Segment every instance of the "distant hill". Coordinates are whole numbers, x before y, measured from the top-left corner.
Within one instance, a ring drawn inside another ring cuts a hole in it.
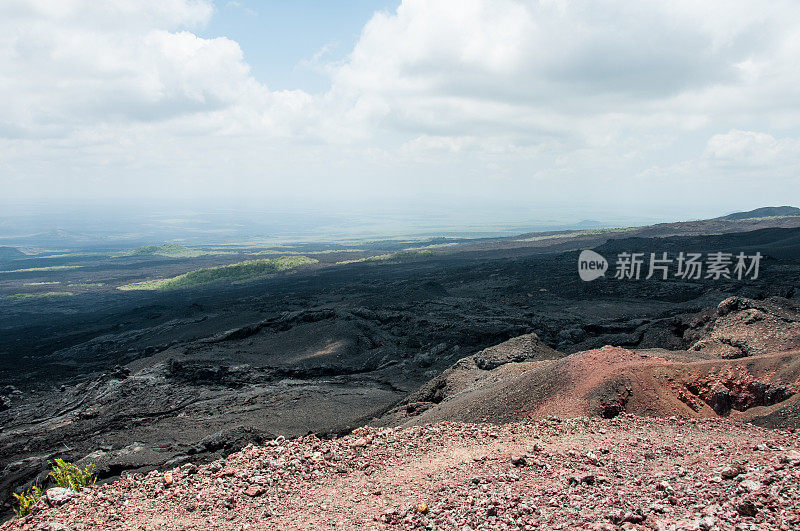
[[[800,216],[800,208],[789,206],[780,206],[776,207],[762,207],[750,211],[733,213],[717,219],[730,220],[736,220],[773,217],[788,216]]]
[[[27,255],[18,249],[14,247],[0,246],[0,260],[4,261],[8,260],[12,260],[20,258],[25,258]]]

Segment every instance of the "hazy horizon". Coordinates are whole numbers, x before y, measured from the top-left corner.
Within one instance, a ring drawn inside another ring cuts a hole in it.
[[[167,242],[180,242],[188,245],[245,244],[262,245],[286,242],[315,242],[412,237],[485,237],[510,236],[528,232],[641,226],[664,222],[687,221],[723,216],[735,210],[693,209],[653,211],[650,216],[629,215],[616,209],[554,204],[538,207],[507,203],[503,207],[477,202],[456,204],[418,203],[412,208],[402,205],[335,204],[333,208],[323,202],[312,204],[293,203],[269,204],[243,201],[183,202],[153,201],[143,205],[136,202],[87,205],[37,203],[17,204],[0,212],[0,245],[78,248],[103,247],[124,247]],[[765,205],[753,205],[749,210]]]

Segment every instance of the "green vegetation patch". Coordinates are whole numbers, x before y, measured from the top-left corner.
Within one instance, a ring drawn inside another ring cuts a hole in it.
[[[19,494],[13,493],[14,498],[18,501],[18,508],[13,510],[16,515],[18,519],[30,514],[32,507],[41,499],[43,492],[38,486],[34,486],[29,490]]]
[[[69,270],[78,269],[82,267],[78,265],[62,265],[60,266],[52,266],[31,268],[11,270],[4,271],[0,271],[0,273],[9,273],[32,272],[43,272],[54,271]]]
[[[94,464],[90,464],[83,468],[59,458],[55,460],[54,464],[51,463],[52,469],[49,475],[60,487],[70,489],[76,492],[80,492],[85,487],[92,485],[96,482],[96,477],[94,473]]]
[[[75,492],[80,492],[86,487],[95,484],[97,478],[94,472],[95,465],[91,463],[83,468],[59,458],[53,463],[51,461],[51,472],[47,475],[60,487],[70,489]],[[43,492],[39,486],[33,486],[30,490],[20,493],[22,494],[12,493],[18,503],[18,508],[13,510],[19,519],[31,513],[32,507],[42,498]]]
[[[447,243],[443,243],[427,245],[424,246],[410,247],[403,250],[407,251],[415,251],[426,250],[441,249],[445,248],[458,246],[460,244],[457,242],[449,242]]]
[[[549,233],[523,238],[516,239],[516,241],[525,242],[534,242],[548,240],[586,236],[599,235],[611,233],[623,233],[637,230],[639,227],[625,227],[621,228],[614,228],[592,229],[580,230],[568,232]]]
[[[105,285],[104,283],[100,282],[87,282],[85,283],[72,283],[68,284],[68,287],[89,288],[92,287],[101,287]]]
[[[314,255],[322,255],[338,253],[365,252],[365,249],[343,248],[339,249],[332,249],[320,251],[311,251],[305,252],[305,254]],[[273,249],[268,249],[250,253],[247,253],[254,256],[263,255],[273,255],[277,254],[282,255],[300,255],[301,253],[296,251],[292,251]]]
[[[295,251],[281,250],[272,250],[268,249],[250,253],[246,253],[254,256],[275,255],[300,255],[300,253]]]
[[[53,254],[43,255],[35,255],[34,257],[38,259],[45,259],[68,258],[91,257],[106,256],[112,256],[114,253],[106,252],[82,252],[70,252]]]
[[[423,256],[429,256],[434,254],[434,252],[429,250],[415,250],[411,251],[403,251],[399,252],[376,255],[364,258],[337,262],[337,265],[342,265],[346,264],[370,262],[396,261]]]
[[[340,253],[361,252],[365,252],[365,249],[351,248],[342,248],[340,249],[332,249],[310,253],[308,254],[313,254],[318,255]]]
[[[140,282],[118,287],[121,290],[163,290],[195,287],[223,281],[228,282],[246,282],[263,278],[281,271],[292,269],[300,266],[318,263],[318,260],[302,256],[283,256],[272,259],[260,259],[245,261],[223,266],[195,270],[172,278]]]
[[[60,282],[58,281],[54,281],[50,282],[32,282],[22,284],[25,286],[34,286],[53,285],[60,284]]]
[[[178,258],[191,258],[208,254],[202,251],[194,250],[180,244],[172,243],[166,243],[160,246],[152,245],[144,246],[120,253],[116,256],[162,256]]]
[[[69,297],[74,295],[74,293],[66,291],[61,292],[55,292],[33,293],[19,293],[6,296],[7,299],[14,300],[48,299],[52,298],[56,298]]]

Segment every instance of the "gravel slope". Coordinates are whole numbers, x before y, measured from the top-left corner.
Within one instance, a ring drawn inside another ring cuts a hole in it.
[[[690,420],[646,418],[623,414],[614,419],[548,419],[503,425],[447,423],[407,428],[359,428],[346,437],[325,441],[312,436],[290,440],[278,438],[261,447],[251,446],[222,460],[199,467],[189,464],[171,470],[124,477],[116,483],[90,488],[62,506],[48,508],[44,501],[34,515],[3,525],[3,529],[472,529],[793,529],[800,527],[800,446],[795,430],[769,430],[728,420]]]

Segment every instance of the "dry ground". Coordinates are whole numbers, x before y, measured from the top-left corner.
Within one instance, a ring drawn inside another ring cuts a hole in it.
[[[406,529],[797,529],[800,524],[800,445],[795,430],[769,430],[728,420],[646,418],[623,414],[614,419],[548,419],[503,425],[448,423],[406,428],[359,428],[346,437],[325,441],[312,436],[291,440],[276,439],[261,447],[251,446],[223,460],[199,467],[188,464],[180,468],[124,477],[116,483],[89,488],[63,506],[50,507],[43,501],[33,516],[5,524],[4,529]]]

